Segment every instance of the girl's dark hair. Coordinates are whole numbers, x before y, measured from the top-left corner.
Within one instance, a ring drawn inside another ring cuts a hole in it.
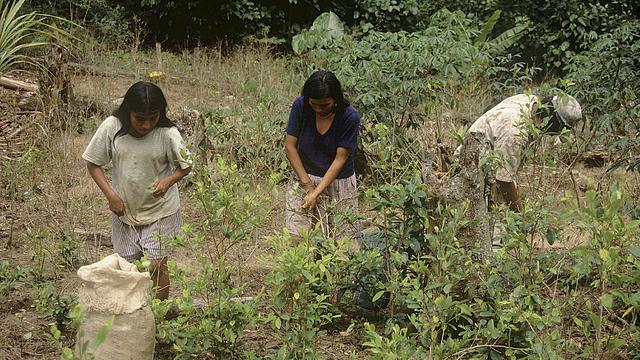
[[[139,81],[132,85],[127,91],[119,108],[113,112],[113,116],[117,117],[121,123],[121,127],[115,135],[114,140],[118,137],[129,133],[131,127],[130,116],[131,112],[150,114],[150,113],[159,112],[160,116],[157,127],[174,127],[175,125],[172,121],[167,118],[166,114],[167,102],[160,88],[156,85],[149,82]]]
[[[305,109],[310,110],[310,107],[308,103],[309,98],[317,99],[328,98],[333,98],[335,102],[335,108],[334,110],[336,114],[342,113],[350,104],[343,94],[341,84],[333,73],[329,71],[320,69],[314,72],[306,81],[302,90],[302,95],[304,98],[304,105]]]
[[[554,107],[553,102],[553,96],[548,96],[543,98],[540,102],[540,106],[536,112],[537,117],[541,119],[546,122],[542,124],[542,130],[549,134],[559,134],[565,126],[559,117]]]

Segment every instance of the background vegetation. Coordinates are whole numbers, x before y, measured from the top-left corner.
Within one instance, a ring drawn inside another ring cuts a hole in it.
[[[108,216],[102,197],[87,175],[80,154],[100,121],[109,113],[108,104],[137,79],[157,80],[168,96],[171,112],[197,158],[194,172],[182,185],[185,236],[175,239],[176,253],[170,264],[173,286],[170,301],[153,303],[157,326],[158,358],[233,358],[514,359],[635,358],[639,356],[640,264],[639,146],[640,28],[638,5],[632,1],[584,1],[521,3],[511,1],[445,2],[412,0],[322,1],[220,1],[213,12],[206,1],[122,0],[27,1],[19,14],[51,14],[46,23],[65,29],[56,38],[74,36],[84,41],[70,49],[63,71],[52,71],[50,47],[21,52],[49,68],[10,65],[8,75],[40,82],[41,100],[35,110],[23,110],[15,93],[1,88],[0,124],[22,124],[20,139],[10,144],[18,154],[0,159],[0,232],[4,247],[0,253],[0,298],[3,302],[0,358],[74,357],[69,350],[74,340],[75,269],[110,253]],[[354,251],[339,241],[325,241],[319,228],[295,244],[282,228],[283,194],[290,171],[282,148],[282,131],[291,104],[311,70],[321,67],[337,72],[354,107],[363,114],[359,155],[360,214],[354,219],[362,224],[363,251]],[[463,249],[460,234],[468,224],[468,203],[441,204],[433,197],[438,183],[425,182],[426,175],[446,177],[465,128],[496,101],[519,92],[554,93],[563,90],[575,95],[583,106],[584,123],[559,141],[534,132],[519,179],[526,205],[521,215],[501,210],[504,248],[491,262]],[[59,76],[69,78],[75,96],[63,101]],[[354,300],[366,297],[374,311],[357,310]],[[28,39],[40,44],[45,33],[32,33]]]

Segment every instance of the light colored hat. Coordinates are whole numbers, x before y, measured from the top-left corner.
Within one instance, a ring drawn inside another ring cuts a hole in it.
[[[552,103],[554,108],[557,114],[566,127],[571,128],[577,123],[581,120],[582,116],[581,107],[577,100],[573,97],[566,94],[561,95],[552,97]]]

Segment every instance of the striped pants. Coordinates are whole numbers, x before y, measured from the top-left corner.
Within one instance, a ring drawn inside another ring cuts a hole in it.
[[[112,242],[115,252],[128,261],[140,259],[144,255],[149,259],[160,259],[169,255],[172,249],[168,244],[168,240],[172,237],[181,234],[182,228],[182,221],[179,209],[176,213],[160,219],[150,224],[136,226],[127,224],[121,221],[117,215],[112,214]]]
[[[292,174],[288,187],[286,197],[285,222],[287,228],[291,234],[300,236],[301,231],[309,231],[315,224],[319,224],[325,238],[331,237],[336,239],[347,237],[355,241],[358,228],[355,222],[350,221],[348,216],[342,217],[340,222],[336,222],[337,214],[357,214],[358,208],[358,199],[356,179],[355,174],[347,178],[334,180],[323,193],[317,206],[313,209],[302,209],[301,205],[306,194],[295,174]],[[309,175],[312,182],[316,185],[321,181],[321,177]]]

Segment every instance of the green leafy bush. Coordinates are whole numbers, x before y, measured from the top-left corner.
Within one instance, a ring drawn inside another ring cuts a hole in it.
[[[22,280],[27,278],[31,273],[31,269],[27,267],[15,266],[10,265],[8,261],[0,261],[0,296],[4,297],[8,295],[15,290],[18,282]]]
[[[640,144],[637,135],[640,130],[640,65],[638,61],[640,57],[640,20],[622,24],[611,33],[601,35],[589,50],[572,58],[568,68],[567,78],[573,82],[571,89],[584,105],[583,112],[591,122],[591,126],[598,142],[606,144],[611,152],[616,154],[619,166],[627,164],[630,168],[640,166]]]
[[[253,106],[253,111],[242,114],[237,110],[223,108],[207,109],[203,111],[202,118],[204,122],[206,136],[199,145],[201,149],[210,150],[239,165],[246,175],[257,179],[282,170],[287,167],[284,151],[282,150],[284,122],[287,115],[281,112],[276,106],[283,103],[288,102],[281,98],[265,96],[267,97]]]
[[[49,39],[56,37],[60,38],[69,34],[49,22],[52,20],[63,22],[67,25],[73,25],[73,24],[60,18],[34,11],[23,13],[23,7],[26,0],[19,0],[14,2],[2,0],[0,4],[0,75],[2,75],[20,64],[24,64],[37,65],[36,58],[29,52],[40,48],[47,44]]]
[[[332,292],[328,291],[339,277],[340,272],[334,271],[335,251],[317,257],[315,243],[325,241],[320,232],[314,231],[305,235],[299,244],[291,246],[292,240],[288,234],[273,236],[269,241],[274,247],[277,255],[272,259],[275,263],[274,270],[268,275],[267,282],[270,288],[269,312],[264,319],[276,330],[285,332],[278,335],[283,344],[274,358],[281,359],[320,359],[314,348],[313,340],[326,333],[321,327],[332,322],[332,320],[340,316],[330,301]]]
[[[169,269],[173,282],[183,288],[182,296],[172,301],[153,300],[153,309],[156,316],[156,337],[159,342],[171,345],[176,359],[207,358],[233,358],[241,353],[242,336],[245,328],[255,323],[255,310],[253,302],[244,302],[239,299],[243,288],[234,286],[229,281],[231,273],[225,266],[224,258],[218,259],[214,264],[208,256],[198,255],[197,260],[201,268],[197,274],[191,274],[178,268],[174,262],[169,262]],[[179,312],[176,317],[167,318],[167,314],[170,310]],[[175,302],[175,310],[171,309]]]
[[[463,220],[464,207],[437,207],[429,213],[424,212],[424,197],[418,187],[407,184],[390,185],[385,192],[379,190],[371,195],[375,208],[385,222],[380,222],[383,238],[390,244],[387,253],[391,261],[389,280],[384,286],[392,295],[392,303],[387,310],[387,325],[382,331],[368,324],[365,345],[373,351],[376,358],[393,358],[394,353],[422,357],[428,354],[436,358],[458,357],[529,358],[623,357],[634,356],[639,337],[636,326],[640,286],[637,280],[640,251],[634,242],[640,235],[639,220],[630,220],[625,206],[629,201],[621,190],[615,188],[606,196],[588,191],[588,203],[581,207],[568,206],[565,211],[549,210],[544,204],[554,200],[544,198],[541,203],[527,204],[521,214],[507,212],[503,220],[501,236],[504,246],[492,262],[478,261],[462,249],[457,237],[460,230],[465,224]],[[540,241],[557,244],[569,240],[562,230],[569,225],[578,229],[585,242],[569,250],[545,250]]]
[[[255,243],[258,230],[269,214],[268,199],[263,192],[271,189],[253,188],[246,181],[235,164],[225,162],[219,154],[210,164],[196,163],[194,171],[195,195],[206,216],[203,222],[196,228],[186,225],[184,235],[174,239],[174,245],[191,249],[196,255],[197,267],[193,272],[178,268],[175,262],[168,262],[172,282],[182,289],[182,296],[175,300],[175,308],[172,301],[154,301],[153,306],[157,321],[157,338],[161,343],[170,344],[177,359],[204,358],[234,358],[241,354],[242,337],[245,329],[255,323],[255,300],[247,301],[241,299],[244,284],[236,284],[232,279],[249,255],[241,250]]]
[[[63,329],[73,322],[70,313],[77,302],[76,295],[62,292],[54,288],[51,283],[47,283],[38,289],[38,297],[34,302],[35,307],[38,312],[54,320],[59,329]]]

